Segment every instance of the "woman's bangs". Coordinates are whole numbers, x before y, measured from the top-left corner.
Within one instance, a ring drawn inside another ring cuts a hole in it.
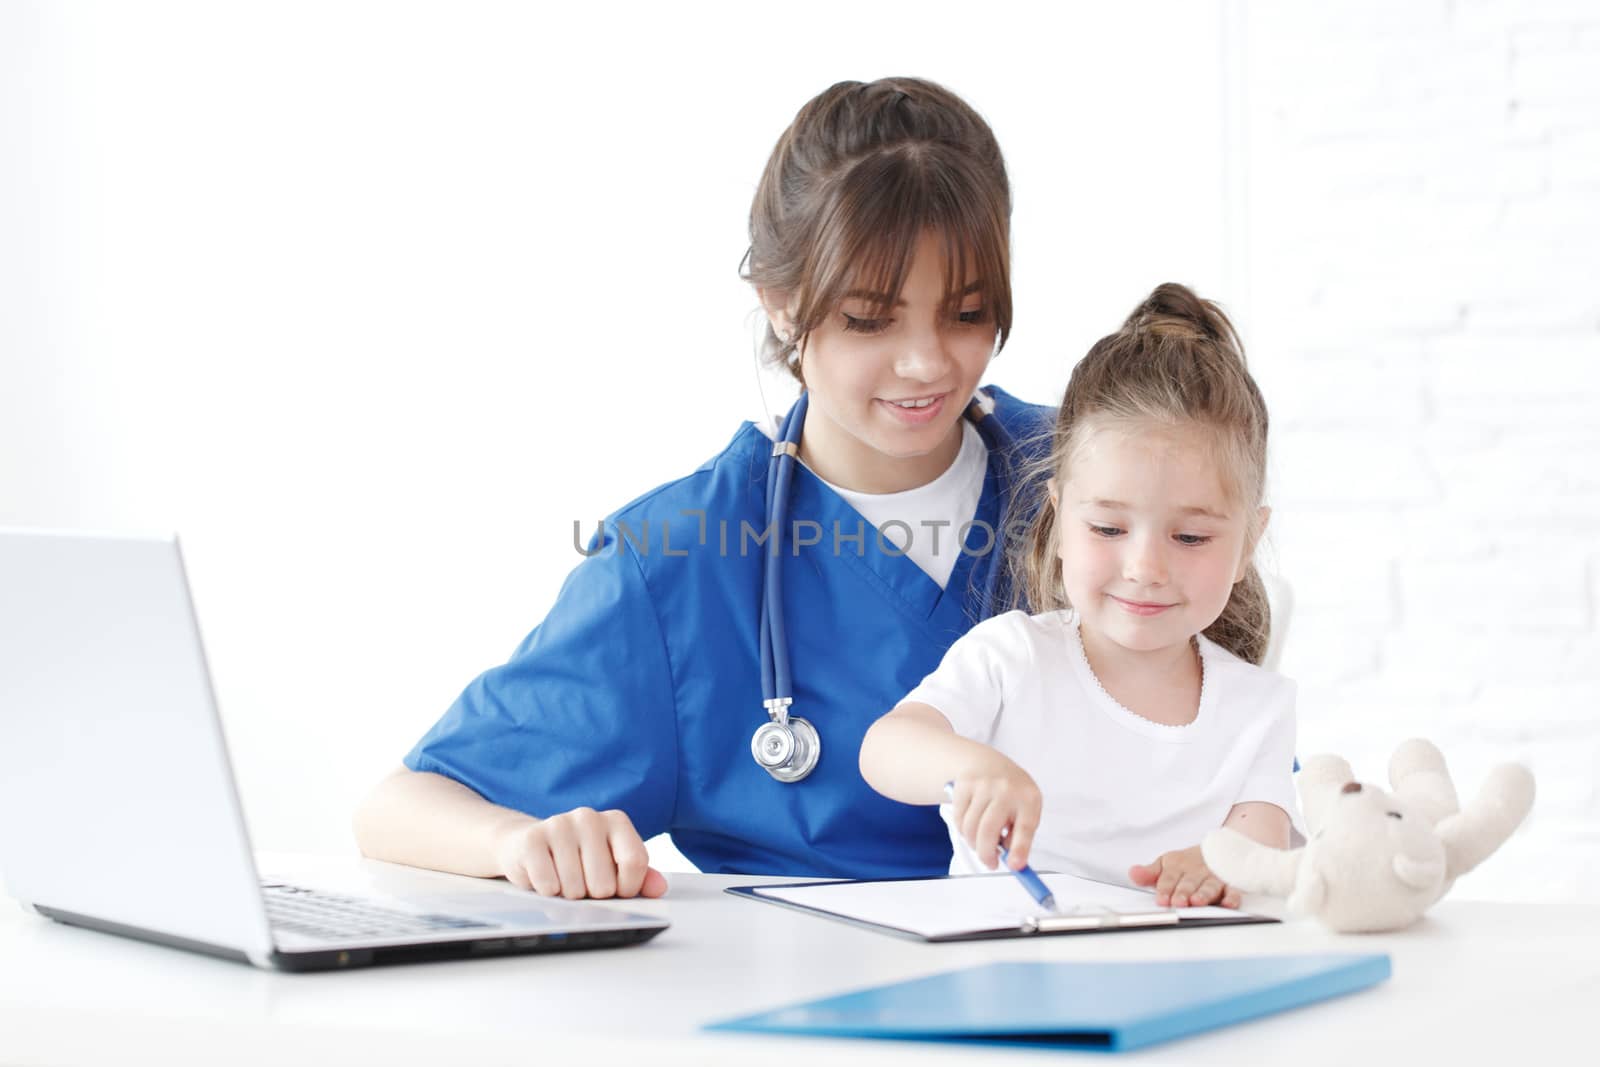
[[[815,277],[814,300],[808,301],[806,320],[816,324],[848,297],[863,300],[873,316],[884,316],[895,305],[908,274],[921,229],[916,213],[906,211],[906,202],[895,194],[893,174],[882,174],[881,169],[861,166],[842,184],[834,209],[826,215],[815,244],[819,253]]]
[[[1008,221],[1003,209],[996,211],[982,183],[930,181],[942,170],[899,155],[862,162],[841,186],[840,195],[817,235],[814,280],[799,309],[808,329],[814,327],[846,298],[863,300],[873,316],[885,316],[898,301],[922,234],[930,230],[942,235],[944,254],[943,303],[952,315],[957,310],[975,284],[987,316],[1004,340],[1011,322],[1008,258]]]
[[[936,227],[943,236],[945,259],[944,298],[947,312],[957,314],[969,293],[978,293],[987,322],[993,324],[1002,344],[1009,333],[1011,322],[1011,309],[1007,246],[1004,228],[998,232],[984,220],[975,219],[972,212],[960,211],[956,217]]]
[[[993,325],[1002,346],[1011,329],[1012,313],[1009,271],[1009,205],[995,202],[992,187],[978,170],[970,166],[953,165],[941,170],[941,195],[936,198],[942,216],[934,225],[944,236],[946,256],[945,298],[958,306],[969,284],[976,284],[988,321]]]

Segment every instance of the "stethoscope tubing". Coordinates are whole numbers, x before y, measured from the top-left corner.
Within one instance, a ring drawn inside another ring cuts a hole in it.
[[[771,548],[763,569],[762,649],[763,699],[770,711],[776,706],[769,702],[793,697],[788,655],[788,648],[781,581],[781,562],[791,485],[796,459],[787,448],[777,447],[770,461],[767,483],[767,512]],[[777,446],[792,445],[797,449],[809,400],[809,394],[803,391],[781,425]]]
[[[785,528],[797,450],[809,403],[809,393],[803,391],[781,423],[770,462],[765,499],[771,543],[763,568],[760,643],[763,701],[770,714],[779,721],[786,717],[786,705],[775,703],[793,698],[781,580]],[[993,453],[1006,446],[1001,428],[992,414],[980,414],[975,423]],[[985,579],[981,612],[985,616],[993,609],[1002,563],[991,558]],[[1009,482],[1002,463],[1000,491],[1000,527],[992,533],[991,553],[1002,549]]]

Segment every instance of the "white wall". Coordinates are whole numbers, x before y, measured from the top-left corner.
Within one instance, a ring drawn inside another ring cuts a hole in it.
[[[1275,555],[1301,600],[1285,668],[1302,681],[1303,750],[1338,749],[1375,777],[1390,746],[1414,732],[1441,740],[1469,790],[1501,754],[1530,760],[1543,790],[1532,828],[1469,885],[1480,892],[1570,894],[1596,872],[1600,679],[1596,366],[1600,28],[1588,5],[1457,2],[1318,6],[1218,3],[1044,5],[611,5],[584,11],[487,4],[277,5],[16,3],[0,6],[0,523],[181,530],[247,806],[265,848],[347,849],[349,810],[477,671],[501,658],[540,616],[575,558],[570,531],[712,454],[759,405],[751,370],[750,294],[736,278],[749,199],[769,147],[799,104],[835,79],[912,72],[947,82],[989,116],[1006,151],[1015,189],[1016,334],[990,378],[1028,397],[1055,399],[1073,360],[1159,280],[1186,280],[1237,311],[1275,418]]]
[[[1527,830],[1462,890],[1544,896],[1578,895],[1600,875],[1600,252],[1600,10],[1587,3],[1432,2],[1251,5],[1243,14],[1247,127],[1245,229],[1229,236],[1246,243],[1248,335],[1276,422],[1275,537],[1281,566],[1301,601],[1283,667],[1301,683],[1302,749],[1345,752],[1362,774],[1380,776],[1393,743],[1414,733],[1436,738],[1451,759],[1464,791],[1475,790],[1490,763],[1516,757],[1535,768],[1541,795]]]
[[[501,660],[540,617],[576,557],[570,529],[701,463],[758,409],[748,317],[756,302],[737,277],[750,199],[770,146],[804,100],[836,80],[911,72],[946,82],[989,116],[1007,153],[1015,187],[1016,334],[991,377],[1025,396],[1055,400],[1073,360],[1157,282],[1176,277],[1216,292],[1223,268],[1218,8],[1177,2],[1134,10],[1045,11],[1030,5],[794,5],[157,4],[9,3],[0,14],[0,523],[181,530],[248,812],[264,848],[347,849],[349,811],[479,670]]]

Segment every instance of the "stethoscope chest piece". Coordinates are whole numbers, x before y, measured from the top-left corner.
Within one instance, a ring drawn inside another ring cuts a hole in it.
[[[776,780],[787,783],[797,782],[810,774],[820,758],[820,739],[814,727],[806,719],[790,716],[781,721],[773,719],[759,727],[752,737],[751,748],[755,760]]]

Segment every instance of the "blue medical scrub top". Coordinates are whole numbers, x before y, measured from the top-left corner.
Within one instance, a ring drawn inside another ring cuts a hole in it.
[[[478,676],[405,758],[405,766],[454,778],[494,803],[543,817],[583,806],[623,810],[644,838],[669,830],[676,846],[705,872],[869,878],[935,875],[947,870],[951,847],[935,808],[899,804],[872,791],[859,774],[858,755],[865,730],[935,669],[948,647],[983,616],[999,609],[983,596],[990,565],[1001,561],[1001,497],[1017,496],[1005,522],[1018,523],[1031,496],[1019,488],[1027,462],[1047,450],[1054,412],[986,386],[1008,447],[990,451],[988,473],[976,516],[997,531],[992,553],[962,555],[944,591],[910,559],[883,549],[871,524],[802,465],[796,465],[788,521],[818,523],[822,540],[795,553],[790,532],[781,561],[796,715],[809,719],[821,735],[821,759],[810,777],[790,785],[773,780],[751,757],[750,736],[764,721],[758,644],[762,557],[772,546],[754,541],[767,525],[764,498],[772,442],[747,421],[724,451],[689,476],[661,486],[609,516],[547,615],[505,663]],[[981,527],[966,542],[976,551],[985,540]]]

